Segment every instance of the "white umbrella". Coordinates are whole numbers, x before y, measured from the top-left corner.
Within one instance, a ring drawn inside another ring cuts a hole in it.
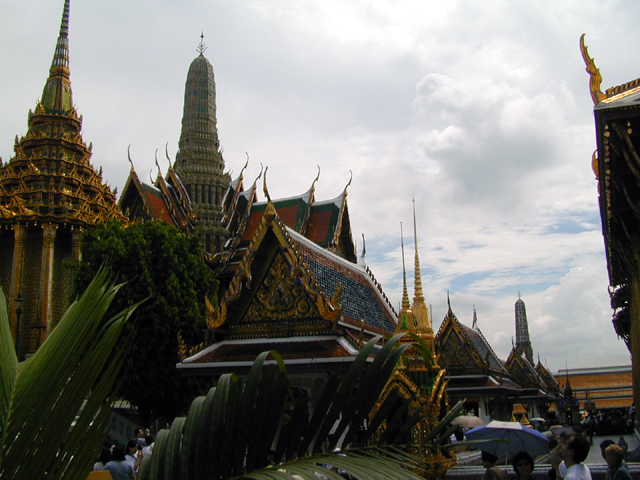
[[[491,453],[497,457],[506,457],[513,455],[522,451],[526,452],[534,458],[543,454],[549,453],[548,439],[541,433],[531,428],[526,427],[518,422],[509,422],[493,421],[485,425],[477,427],[467,432],[466,436],[469,441],[476,441],[473,445],[484,451]],[[476,443],[481,440],[484,442]]]

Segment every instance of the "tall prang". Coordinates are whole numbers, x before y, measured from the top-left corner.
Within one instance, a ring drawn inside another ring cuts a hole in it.
[[[7,295],[12,332],[19,358],[35,352],[57,323],[69,304],[72,285],[70,260],[80,260],[80,236],[83,229],[112,218],[124,219],[115,202],[115,193],[103,182],[101,173],[96,172],[90,162],[91,146],[87,147],[81,136],[82,118],[78,115],[73,103],[70,78],[68,37],[69,25],[69,0],[65,0],[60,30],[48,78],[41,97],[34,111],[28,113],[28,132],[14,143],[15,156],[5,165],[0,166],[0,283]]]
[[[518,299],[515,304],[516,343],[515,346],[516,350],[521,356],[523,352],[528,360],[534,366],[533,356],[528,327],[525,304],[518,293]]]
[[[185,92],[181,134],[174,168],[185,188],[196,216],[196,232],[200,236],[205,251],[210,254],[221,252],[223,244],[229,236],[229,231],[223,227],[222,198],[230,183],[230,176],[224,173],[224,163],[217,131],[215,81],[212,65],[204,55],[206,48],[202,35],[198,50],[199,54],[190,65],[185,86]]]

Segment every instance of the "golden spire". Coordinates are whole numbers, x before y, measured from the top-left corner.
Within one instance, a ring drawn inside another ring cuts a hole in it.
[[[403,271],[403,287],[402,306],[399,315],[398,322],[395,333],[410,331],[415,331],[413,327],[413,316],[410,305],[407,288],[405,263],[404,252],[404,248],[402,226],[402,222],[400,223],[401,231],[401,247]]]
[[[430,348],[433,344],[434,335],[428,310],[423,294],[419,259],[415,205],[415,198],[413,202],[414,240],[415,246],[415,270],[414,275],[415,281],[414,289],[415,291],[412,308],[416,331],[423,339]]]

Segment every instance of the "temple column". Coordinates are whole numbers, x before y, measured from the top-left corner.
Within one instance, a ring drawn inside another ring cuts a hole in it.
[[[629,309],[630,319],[630,348],[632,360],[632,368],[633,398],[636,405],[640,405],[640,313],[640,264],[637,252],[636,255],[636,274],[631,279],[630,285],[631,293],[631,297]]]
[[[7,303],[11,306],[9,314],[11,321],[11,330],[13,334],[17,352],[21,352],[20,343],[20,326],[15,303],[16,299],[21,293],[21,288],[23,269],[24,247],[24,240],[26,233],[26,229],[22,224],[13,224],[14,236],[14,241],[11,280],[9,290],[9,300]]]
[[[51,313],[52,294],[53,268],[54,243],[57,227],[52,224],[43,224],[43,241],[40,282],[40,289],[39,296],[41,300],[40,307],[40,315],[41,325],[35,326],[40,329],[38,347],[46,339],[50,332],[52,311]]]
[[[81,241],[82,229],[77,228],[72,231],[72,257],[78,262],[82,261]]]

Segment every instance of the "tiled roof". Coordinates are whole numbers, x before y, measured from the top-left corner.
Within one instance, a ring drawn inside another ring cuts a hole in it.
[[[334,201],[314,203],[312,206],[307,228],[305,235],[308,239],[319,245],[324,247],[330,244],[333,239],[340,216],[340,210],[341,206]]]
[[[176,226],[175,222],[171,215],[161,191],[144,183],[141,183],[144,191],[140,193],[146,195],[155,214],[155,218],[160,219],[171,225]]]
[[[483,335],[480,331],[469,327],[461,323],[459,323],[461,327],[476,350],[481,357],[481,358],[486,359],[488,354],[489,363],[491,368],[498,371],[504,369],[503,362],[500,360],[492,349]]]
[[[298,248],[322,289],[329,298],[333,297],[339,284],[341,285],[340,303],[343,309],[342,314],[345,321],[358,327],[363,319],[366,325],[378,333],[392,334],[395,330],[396,325],[394,312],[382,293],[374,283],[368,272],[362,267],[347,261],[338,256],[319,247],[299,235],[289,231],[292,240],[297,243]]]

